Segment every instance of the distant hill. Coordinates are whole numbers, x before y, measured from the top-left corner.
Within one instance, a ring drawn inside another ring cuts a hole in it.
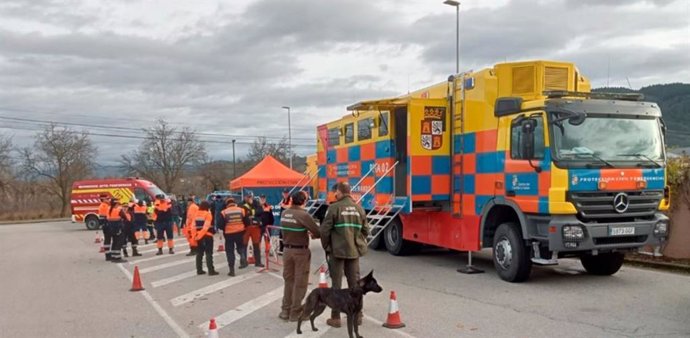
[[[643,87],[636,91],[626,88],[617,87],[605,88],[597,88],[592,91],[607,92],[638,92],[644,94],[646,101],[656,102],[662,110],[662,114],[668,128],[667,139],[667,145],[674,147],[690,147],[690,84],[680,83],[672,83],[670,84],[660,84]]]

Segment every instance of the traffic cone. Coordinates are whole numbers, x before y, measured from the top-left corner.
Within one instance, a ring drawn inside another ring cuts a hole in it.
[[[250,241],[247,248],[247,260],[248,264],[255,264],[256,262],[253,253],[253,245]]]
[[[99,253],[105,253],[105,247],[102,245],[101,244],[99,251]]]
[[[215,319],[216,318],[211,318],[210,321],[209,325],[209,329],[207,333],[207,337],[210,338],[219,338],[217,326]]]
[[[329,287],[325,271],[325,268],[323,264],[320,268],[319,280],[319,284],[318,287],[321,288],[327,288]]]
[[[139,271],[138,266],[135,266],[134,271],[133,278],[132,287],[129,291],[139,291],[144,290],[141,280]]]
[[[397,301],[397,297],[395,291],[391,291],[390,296],[389,311],[386,323],[383,324],[384,327],[392,329],[402,328],[405,327],[405,324],[401,322],[399,310]]]
[[[99,231],[98,233],[97,231],[96,236],[94,242],[96,244],[97,244],[101,243],[101,239]]]

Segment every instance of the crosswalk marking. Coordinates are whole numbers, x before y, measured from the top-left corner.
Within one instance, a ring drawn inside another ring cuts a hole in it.
[[[197,275],[196,270],[192,270],[187,272],[180,274],[167,278],[161,280],[155,281],[151,283],[152,287],[155,288],[166,285],[188,278],[190,278]]]
[[[142,254],[147,253],[156,252],[158,249],[154,247],[154,248],[148,250],[140,251],[138,252]],[[176,249],[190,245],[187,243],[176,243],[175,245],[175,249]],[[140,245],[139,247],[141,247]]]
[[[233,323],[270,304],[279,299],[283,296],[283,287],[281,287],[249,301],[216,317],[216,322],[219,329],[220,329]],[[198,326],[200,329],[204,330],[210,326],[208,321]]]
[[[320,337],[330,330],[331,327],[326,324],[326,321],[330,313],[328,310],[321,315],[315,319],[315,325],[319,331],[312,331],[311,326],[309,319],[303,320],[301,328],[303,334],[296,334],[296,323],[291,323],[295,331],[290,334],[284,337],[287,338],[315,338]]]
[[[187,303],[204,296],[223,289],[242,282],[255,278],[261,275],[250,271],[250,272],[231,278],[222,281],[188,293],[184,295],[174,298],[170,301],[172,305],[176,307]]]
[[[140,263],[145,262],[163,259],[165,258],[174,257],[187,254],[187,252],[185,251],[179,251],[178,249],[178,251],[171,255],[166,252],[164,255],[155,256],[147,258],[140,259],[134,260],[130,260],[129,263],[131,265]]]
[[[140,271],[141,274],[157,271],[171,267],[189,263],[194,262],[196,258],[194,257],[195,258],[183,259],[158,265],[142,269]],[[216,253],[212,256],[216,257],[221,253]]]

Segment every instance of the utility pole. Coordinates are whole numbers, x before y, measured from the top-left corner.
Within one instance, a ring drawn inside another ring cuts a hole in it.
[[[291,125],[290,110],[291,110],[289,106],[283,106],[282,108],[287,110],[288,116],[288,142],[289,142],[288,146],[288,150],[289,164],[291,170],[293,167],[292,151],[291,140]]]
[[[233,178],[234,180],[237,176],[236,175],[236,164],[235,149],[235,145],[236,141],[234,138],[232,141],[233,160]]]

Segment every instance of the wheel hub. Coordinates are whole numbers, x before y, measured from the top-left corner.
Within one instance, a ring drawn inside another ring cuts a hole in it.
[[[512,247],[509,240],[507,238],[503,238],[495,245],[494,252],[495,257],[497,263],[504,269],[508,269],[511,265],[512,261]]]

